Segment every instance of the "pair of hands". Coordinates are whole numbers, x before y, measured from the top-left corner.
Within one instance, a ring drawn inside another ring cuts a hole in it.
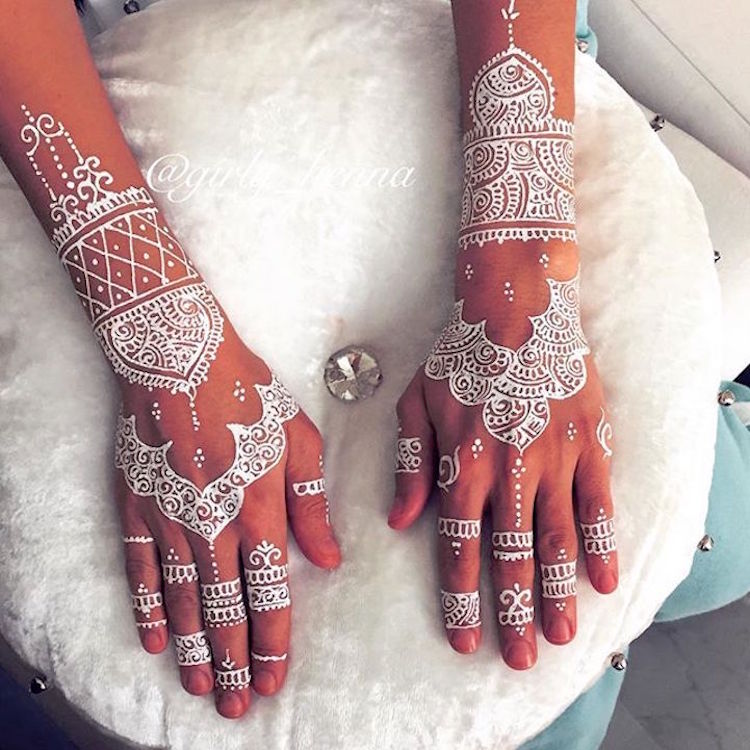
[[[165,650],[172,631],[183,687],[197,696],[214,690],[219,714],[234,719],[245,713],[251,702],[250,683],[261,696],[280,690],[287,672],[290,630],[290,601],[287,562],[287,521],[302,552],[312,563],[328,570],[337,567],[342,559],[330,522],[322,470],[322,441],[318,431],[260,359],[249,351],[227,321],[209,376],[194,399],[122,380],[123,403],[116,439],[117,498],[123,526],[127,572],[139,635],[144,648],[153,654]],[[510,667],[526,670],[537,658],[534,607],[535,558],[540,562],[543,633],[550,642],[563,645],[574,637],[576,628],[575,568],[578,546],[574,509],[582,526],[588,575],[596,590],[606,594],[617,586],[617,559],[612,536],[608,465],[611,452],[600,384],[584,341],[575,356],[588,375],[575,396],[550,404],[546,429],[526,446],[536,423],[513,413],[508,427],[486,418],[486,409],[457,400],[456,382],[468,392],[487,376],[468,352],[478,349],[475,341],[467,347],[462,309],[451,321],[400,400],[396,499],[388,519],[392,528],[405,529],[419,517],[436,485],[440,491],[438,536],[441,594],[447,638],[456,650],[467,654],[477,649],[481,633],[478,590],[482,517],[489,507],[493,527],[491,565],[502,656]],[[506,347],[481,341],[486,356],[482,369],[501,363]],[[492,326],[493,311],[488,309],[483,330]],[[575,279],[564,289],[576,295]],[[540,322],[527,340],[534,344]],[[493,327],[498,331],[508,324],[502,319]],[[494,404],[499,415],[509,404]]]

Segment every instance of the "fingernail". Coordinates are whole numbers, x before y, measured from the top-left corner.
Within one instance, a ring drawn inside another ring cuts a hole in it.
[[[448,639],[452,647],[460,653],[468,654],[474,652],[478,648],[479,642],[479,631],[474,628],[472,629],[459,629],[449,631]]]
[[[189,692],[196,695],[203,695],[209,692],[212,687],[212,681],[210,675],[201,669],[197,668],[190,669],[186,682],[186,687]]]
[[[513,668],[519,670],[524,670],[533,666],[535,662],[535,653],[531,645],[524,641],[518,641],[507,648],[504,655],[506,663]]]
[[[147,651],[154,654],[162,651],[166,643],[166,632],[164,628],[159,627],[157,629],[145,631],[142,638],[142,644]]]
[[[219,698],[217,706],[219,713],[223,716],[231,719],[238,718],[244,711],[244,706],[242,700],[238,694],[230,691],[222,693]]]
[[[617,576],[614,572],[606,570],[598,575],[596,588],[601,593],[610,593],[616,589],[618,582]]]
[[[275,676],[271,671],[263,670],[253,674],[253,683],[257,692],[263,695],[271,695],[277,690],[277,681]]]
[[[573,634],[572,626],[568,619],[563,617],[559,617],[552,620],[545,630],[545,634],[550,642],[558,644],[569,642],[572,638]]]

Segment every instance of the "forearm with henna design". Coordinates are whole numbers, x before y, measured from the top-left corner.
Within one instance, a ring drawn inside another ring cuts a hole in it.
[[[611,430],[605,416],[601,387],[580,322],[573,169],[574,109],[574,0],[453,0],[453,11],[460,71],[465,174],[455,276],[456,301],[452,317],[399,403],[399,455],[418,456],[421,464],[398,462],[396,499],[388,521],[396,528],[406,527],[418,516],[433,486],[435,467],[441,496],[438,537],[444,621],[449,640],[457,651],[472,652],[479,643],[479,534],[460,534],[464,528],[478,528],[485,508],[492,509],[492,568],[501,646],[507,664],[522,670],[536,660],[534,586],[536,550],[541,581],[542,621],[547,640],[562,645],[574,636],[576,624],[576,563],[578,544],[573,517],[573,486],[590,579],[603,594],[616,587],[616,557],[608,472]]]
[[[322,472],[322,440],[314,426],[263,361],[244,346],[157,206],[120,131],[88,51],[71,3],[21,4],[0,0],[0,152],[47,232],[120,385],[122,401],[115,443],[116,492],[122,523],[131,600],[140,639],[147,650],[158,653],[167,645],[167,626],[174,637],[183,683],[189,692],[204,693],[215,687],[217,708],[226,717],[237,718],[249,707],[251,678],[258,693],[274,694],[285,680],[291,618],[286,537],[288,519],[302,551],[320,567],[335,568],[341,557],[330,524]]]

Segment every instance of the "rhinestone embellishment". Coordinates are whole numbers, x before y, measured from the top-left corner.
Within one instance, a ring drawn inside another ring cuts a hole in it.
[[[342,401],[353,401],[365,399],[372,396],[382,379],[382,375],[379,364],[373,355],[360,346],[348,346],[336,352],[330,356],[325,366],[324,377],[326,385],[331,394]]]

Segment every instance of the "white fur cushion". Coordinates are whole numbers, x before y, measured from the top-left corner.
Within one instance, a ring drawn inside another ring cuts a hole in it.
[[[619,591],[605,599],[580,580],[579,632],[573,644],[560,648],[541,642],[539,665],[523,674],[505,668],[497,651],[489,586],[484,582],[485,643],[476,655],[462,658],[449,648],[442,632],[433,553],[435,528],[433,509],[407,534],[388,530],[384,519],[393,489],[394,404],[449,313],[461,183],[456,70],[449,5],[439,0],[357,2],[346,0],[164,0],[107,32],[95,44],[97,58],[122,124],[144,169],[167,152],[182,152],[195,166],[263,164],[271,176],[259,189],[233,182],[204,189],[183,203],[161,203],[248,344],[268,359],[321,427],[327,439],[333,514],[347,558],[339,572],[323,574],[293,554],[294,642],[288,685],[276,699],[257,699],[248,718],[232,724],[215,715],[211,698],[197,699],[182,692],[171,653],[152,658],[140,650],[129,610],[118,525],[110,494],[111,438],[116,405],[116,389],[65,278],[22,197],[4,171],[0,183],[0,223],[3,363],[0,384],[2,402],[0,540],[0,627],[20,654],[49,674],[78,708],[112,731],[135,741],[173,748],[268,748],[513,747],[539,732],[606,669],[608,657],[647,627],[663,599],[687,573],[703,527],[713,455],[719,352],[713,332],[720,318],[718,292],[703,212],[692,189],[630,98],[589,58],[578,56],[577,167],[585,322],[605,383],[617,437],[614,478],[622,575]],[[385,382],[368,402],[344,405],[326,394],[321,368],[329,353],[350,342],[366,343],[380,358]],[[353,167],[415,167],[411,187],[326,187],[312,172]]]

